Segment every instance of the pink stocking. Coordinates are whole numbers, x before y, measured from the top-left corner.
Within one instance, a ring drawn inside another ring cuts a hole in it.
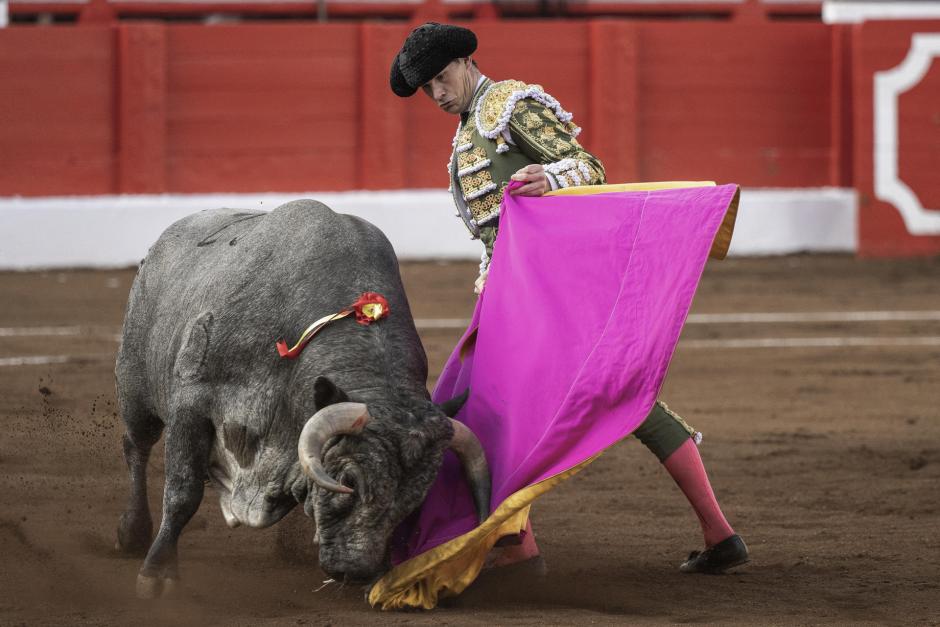
[[[663,464],[687,498],[699,519],[703,532],[706,546],[710,547],[733,535],[734,531],[723,514],[712,489],[697,447],[693,440],[689,439],[668,457]]]

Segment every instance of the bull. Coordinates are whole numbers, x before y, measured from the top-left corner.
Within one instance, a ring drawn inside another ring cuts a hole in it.
[[[130,477],[130,499],[117,527],[118,550],[145,558],[137,579],[137,596],[148,598],[169,595],[178,584],[177,539],[200,505],[207,481],[217,487],[226,524],[262,528],[277,522],[299,503],[315,522],[321,570],[337,580],[368,583],[389,568],[389,539],[396,526],[422,502],[439,469],[446,449],[451,448],[462,460],[481,519],[488,514],[490,484],[483,451],[470,430],[453,419],[467,395],[436,406],[426,390],[427,359],[417,333],[390,243],[376,227],[359,218],[335,213],[315,200],[289,202],[269,213],[224,209],[199,212],[172,224],[149,250],[131,288],[115,370],[119,407],[126,429],[122,443]],[[366,327],[348,318],[326,326],[295,360],[282,359],[274,348],[277,337],[296,337],[313,319],[341,310],[367,290],[385,295],[392,315]],[[162,518],[155,540],[147,499],[147,461],[160,436],[165,434],[165,478]]]

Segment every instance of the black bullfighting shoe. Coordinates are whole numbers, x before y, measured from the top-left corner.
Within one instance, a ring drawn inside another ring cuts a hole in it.
[[[748,549],[740,535],[735,534],[703,551],[693,551],[688,558],[680,567],[680,572],[687,573],[721,574],[729,569],[747,563],[749,559]]]

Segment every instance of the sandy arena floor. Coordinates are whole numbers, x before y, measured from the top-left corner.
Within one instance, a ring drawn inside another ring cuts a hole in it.
[[[701,450],[724,510],[751,547],[752,563],[725,577],[679,575],[677,565],[701,540],[696,518],[657,460],[633,439],[616,447],[582,473],[539,501],[534,510],[535,529],[550,570],[543,582],[509,570],[487,572],[463,595],[432,612],[380,613],[364,603],[362,589],[328,587],[316,593],[324,579],[309,543],[313,531],[299,510],[269,530],[227,529],[212,491],[180,541],[183,592],[177,600],[153,603],[133,598],[138,561],[114,553],[114,531],[129,486],[120,450],[121,422],[115,413],[113,355],[133,270],[0,274],[0,624],[5,625],[259,625],[458,624],[505,625],[564,624],[940,624],[940,259],[889,262],[803,256],[765,259],[734,259],[709,266],[662,397],[706,435]],[[461,330],[428,328],[429,320],[466,318],[472,308],[474,264],[405,264],[403,274],[435,375]],[[801,321],[790,314],[768,321],[704,316],[743,312],[838,312]],[[862,311],[927,312],[894,320],[850,320],[841,313]],[[162,457],[156,450],[151,467],[152,510],[160,512]]]

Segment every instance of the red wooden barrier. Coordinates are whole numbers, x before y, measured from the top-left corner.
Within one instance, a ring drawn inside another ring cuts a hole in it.
[[[0,131],[0,194],[290,191],[442,187],[456,118],[442,113],[420,94],[403,101],[387,87],[388,66],[410,26],[403,24],[254,24],[217,26],[122,23],[111,28],[12,28],[0,33],[0,78],[15,103]],[[483,21],[472,24],[481,42],[476,59],[488,76],[538,82],[561,101],[584,129],[583,142],[605,161],[610,181],[713,178],[755,186],[815,186],[835,183],[830,83],[831,40],[827,26],[811,23],[676,23],[556,20],[515,22]]]
[[[400,19],[446,21],[465,19],[536,17],[546,18],[667,16],[718,19],[737,18],[745,15],[788,19],[819,18],[821,1],[782,2],[775,0],[608,0],[549,1],[531,0],[327,0],[325,8],[327,19]],[[61,18],[78,16],[81,21],[102,24],[114,19],[149,17],[153,18],[182,17],[193,19],[220,14],[250,18],[260,16],[320,18],[320,3],[315,0],[10,0],[10,11],[16,18],[25,20],[41,15],[55,15]]]
[[[940,253],[940,81],[940,21],[866,23],[852,27],[855,120],[854,183],[860,194],[859,219],[859,253],[865,256],[889,256]],[[888,78],[892,78],[879,87],[875,74]],[[879,128],[884,135],[881,145],[875,140]],[[889,133],[892,124],[896,124],[896,133]],[[907,187],[908,194],[897,190]],[[883,182],[880,187],[877,181],[880,176]]]
[[[324,190],[355,188],[359,113],[357,104],[359,84],[358,41],[361,27],[354,25],[315,25],[178,26],[168,28],[167,107],[168,188],[178,192]]]
[[[115,174],[115,55],[114,32],[110,27],[60,28],[11,27],[0,30],[0,195],[94,194],[113,191]]]
[[[117,133],[118,137],[117,150],[118,163],[117,190],[122,193],[167,192],[166,163],[166,30],[159,24],[143,24],[132,28],[118,29],[118,70],[117,79],[118,99]]]
[[[110,26],[14,27],[0,30],[0,195],[296,191],[443,187],[456,118],[442,113],[421,95],[401,100],[388,89],[388,65],[411,26],[403,23],[188,25],[128,21]],[[475,58],[488,76],[538,82],[561,101],[584,129],[583,143],[604,160],[610,180],[713,179],[763,187],[853,186],[860,191],[859,252],[867,256],[940,253],[940,126],[936,104],[940,97],[940,22],[880,22],[851,26],[740,20],[728,22],[667,22],[618,20],[474,21],[481,47]],[[896,119],[896,137],[879,148],[876,131]],[[903,84],[881,92],[877,77],[891,74]]]
[[[639,179],[715,179],[753,186],[792,187],[829,185],[829,165],[832,154],[830,131],[830,35],[827,27],[820,24],[784,23],[724,24],[706,25],[684,23],[641,30],[640,94],[642,111],[638,123],[642,153]]]

